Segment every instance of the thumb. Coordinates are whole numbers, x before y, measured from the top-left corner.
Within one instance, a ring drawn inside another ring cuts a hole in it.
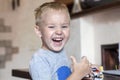
[[[71,58],[73,64],[77,63],[76,60],[74,56],[69,57]]]

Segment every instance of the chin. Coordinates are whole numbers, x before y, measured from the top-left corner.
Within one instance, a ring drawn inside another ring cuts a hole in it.
[[[58,48],[60,49],[54,49],[51,51],[55,52],[59,52],[63,50],[63,48]]]

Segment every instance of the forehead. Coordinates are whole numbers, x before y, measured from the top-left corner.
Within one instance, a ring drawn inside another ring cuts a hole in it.
[[[70,21],[69,13],[65,10],[59,10],[49,9],[45,11],[44,10],[44,14],[43,12],[41,16],[42,20],[45,20],[50,19],[48,20],[52,19],[55,19],[56,20],[60,18],[66,21]]]

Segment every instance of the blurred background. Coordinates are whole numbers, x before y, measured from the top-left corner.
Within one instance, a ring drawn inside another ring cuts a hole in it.
[[[21,78],[13,77],[11,73],[12,69],[17,69],[28,68],[29,66],[29,62],[34,52],[40,48],[41,44],[41,42],[34,32],[35,21],[34,16],[34,9],[35,9],[43,3],[45,2],[54,1],[52,0],[0,0],[0,80],[26,80]],[[91,14],[90,14],[76,18],[71,20],[71,36],[69,41],[65,48],[66,48],[68,55],[68,56],[72,55],[76,57],[78,61],[79,61],[82,56],[87,56],[90,61],[90,62],[95,63],[99,65],[103,65],[101,46],[104,45],[117,44],[119,47],[120,37],[120,11],[120,7],[116,7],[118,8],[114,8],[106,10],[105,10]],[[69,4],[73,3],[73,0],[65,0],[67,1],[61,0],[54,0],[57,1],[62,1],[67,4],[69,5]],[[114,58],[110,59],[111,57],[108,60],[113,63],[108,63],[114,66],[117,64],[113,64]],[[118,46],[115,50],[118,58],[119,52]],[[89,7],[82,4],[84,8],[84,9],[89,8],[91,8],[91,6]],[[85,5],[84,0],[80,0],[84,3]],[[89,0],[88,1],[86,4],[88,4]],[[70,7],[71,11],[72,7]],[[113,56],[113,54],[110,55]],[[109,68],[112,69],[114,68]]]
[[[41,44],[40,40],[36,35],[34,32],[34,25],[35,27],[34,21],[35,23],[34,14],[34,9],[41,5],[43,3],[49,1],[53,1],[51,0],[0,0],[0,80],[23,80],[18,78],[12,77],[11,69],[22,68],[28,68],[29,66],[29,60],[30,60],[33,53],[39,48],[40,48]]]

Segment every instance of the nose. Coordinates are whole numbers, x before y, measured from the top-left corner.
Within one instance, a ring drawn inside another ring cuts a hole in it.
[[[61,30],[60,28],[56,30],[56,34],[59,35],[63,34],[62,33],[62,28]]]

